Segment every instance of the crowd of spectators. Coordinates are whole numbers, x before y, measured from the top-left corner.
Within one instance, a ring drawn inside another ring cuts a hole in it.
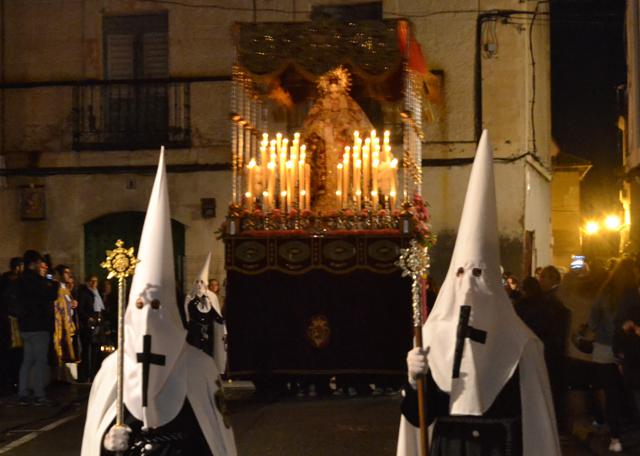
[[[521,283],[513,274],[506,273],[503,278],[505,289],[512,300],[516,313],[544,344],[546,361],[560,435],[571,431],[571,419],[567,399],[571,391],[580,390],[589,394],[588,404],[593,426],[607,429],[610,437],[609,450],[617,453],[623,450],[620,435],[624,425],[640,422],[640,265],[634,258],[611,259],[606,266],[599,262],[579,264],[563,274],[554,266],[538,268],[534,276],[524,278]],[[579,353],[589,361],[581,361],[572,353]]]
[[[50,257],[28,249],[22,256],[10,259],[9,270],[0,276],[0,384],[0,396],[17,394],[20,405],[51,405],[51,401],[47,396],[46,386],[53,382],[72,383],[91,383],[97,373],[104,358],[116,349],[117,337],[118,304],[117,291],[109,280],[100,281],[98,275],[89,274],[82,283],[77,283],[72,268],[61,263],[53,267]],[[208,289],[217,295],[220,291],[220,283],[215,279],[210,279]]]
[[[11,258],[10,269],[0,277],[0,358],[7,361],[0,364],[0,394],[18,393],[20,405],[51,405],[45,388],[51,381],[88,383],[92,381],[104,357],[114,350],[115,334],[112,330],[117,316],[117,304],[109,282],[105,281],[99,289],[97,276],[88,276],[84,284],[76,285],[73,272],[68,266],[60,264],[53,268],[49,257],[34,250],[27,250],[22,257]]]

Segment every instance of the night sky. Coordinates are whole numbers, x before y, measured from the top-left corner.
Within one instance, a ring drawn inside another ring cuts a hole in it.
[[[582,184],[582,211],[585,216],[600,214],[620,207],[618,200],[618,190],[620,186],[622,158],[619,147],[619,137],[616,125],[620,110],[617,100],[616,87],[626,82],[624,15],[625,0],[556,0],[551,5],[552,100],[552,125],[553,135],[561,151],[570,153],[590,160],[594,165]]]

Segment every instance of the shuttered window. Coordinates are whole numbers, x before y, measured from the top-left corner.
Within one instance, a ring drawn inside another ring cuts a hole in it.
[[[169,77],[168,53],[168,19],[166,14],[160,15],[110,16],[104,17],[103,25],[105,66],[105,79],[114,81],[105,88],[103,102],[105,125],[105,136],[108,141],[119,143],[130,142],[130,147],[135,148],[145,144],[160,145],[168,141],[169,105],[167,82],[150,82],[149,79],[163,79]],[[117,83],[124,80],[143,80],[139,82]]]
[[[160,15],[122,16],[105,17],[103,25],[105,49],[105,77],[110,80],[119,79],[164,78],[168,77],[168,24],[167,15]]]
[[[144,78],[163,78],[168,76],[168,56],[167,33],[148,33],[143,35],[143,57],[142,66]]]
[[[134,35],[122,34],[111,34],[106,37],[107,65],[107,79],[134,79]]]

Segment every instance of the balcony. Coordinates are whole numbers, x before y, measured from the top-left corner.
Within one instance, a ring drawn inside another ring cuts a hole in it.
[[[73,92],[73,150],[135,150],[159,148],[161,144],[169,148],[180,148],[191,147],[190,106],[190,84],[187,82],[134,80],[136,81],[98,81],[75,86]]]

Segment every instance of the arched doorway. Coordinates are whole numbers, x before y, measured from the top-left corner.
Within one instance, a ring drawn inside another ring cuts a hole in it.
[[[90,221],[84,225],[84,231],[85,247],[84,251],[85,267],[85,275],[95,274],[102,279],[106,278],[106,272],[100,265],[105,259],[106,251],[114,248],[116,240],[122,239],[127,247],[134,246],[137,253],[145,216],[145,212],[130,211],[109,214]],[[176,280],[179,294],[182,290],[184,274],[185,236],[185,226],[179,222],[171,219]]]

